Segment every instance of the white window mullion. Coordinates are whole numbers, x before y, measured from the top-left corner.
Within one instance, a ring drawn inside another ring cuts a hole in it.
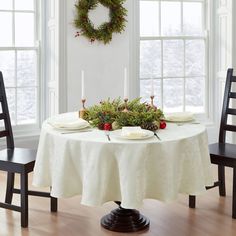
[[[150,36],[140,37],[140,40],[157,40],[161,39],[168,40],[174,40],[183,39],[188,40],[186,39],[190,40],[199,39],[204,39],[202,40],[206,39],[206,36],[204,32],[204,35],[200,36],[190,36],[186,35],[176,36],[178,35],[172,36]]]
[[[15,51],[15,125],[19,124],[18,123],[17,118],[18,117],[17,112],[18,108],[17,110],[18,105],[18,101],[17,90],[17,66],[18,68],[17,63],[18,65],[17,60],[17,55],[18,51],[16,49]]]
[[[183,81],[183,111],[187,110],[186,109],[186,88],[185,90],[186,86],[186,78],[185,63],[186,59],[185,61],[186,54],[185,56],[186,52],[185,53],[186,46],[186,41],[187,40],[183,39],[183,74],[184,72]],[[183,13],[183,0],[181,2],[181,35],[184,35],[184,29],[183,16],[184,18]]]
[[[161,36],[161,1],[158,2],[159,10],[159,36]]]
[[[164,84],[163,77],[164,73],[163,70],[164,72],[163,59],[164,56],[163,51],[163,39],[161,38],[161,34],[162,30],[161,32],[162,26],[161,28],[162,23],[161,16],[162,16],[161,7],[161,1],[159,1],[159,34],[160,38],[159,39],[161,42],[161,81],[160,79],[161,85],[160,83],[161,89],[161,100],[160,102],[162,110],[164,106],[164,98],[163,100],[164,92]]]
[[[162,57],[161,64],[161,106],[163,110],[164,104],[164,98],[163,100],[164,92],[164,84],[163,77],[164,74],[163,69],[164,71],[163,59],[164,55],[163,50],[164,52],[163,47],[163,40],[161,40],[161,59]]]
[[[181,35],[183,35],[183,0],[181,2]]]
[[[12,19],[12,43],[13,45],[11,46],[15,47],[15,11],[14,13],[15,7],[15,0],[13,0],[13,4]]]
[[[186,63],[186,40],[183,40],[184,49],[182,50],[184,50],[183,55],[183,64],[184,62],[183,67],[184,72],[183,83],[183,111],[186,111],[186,65],[185,67]]]

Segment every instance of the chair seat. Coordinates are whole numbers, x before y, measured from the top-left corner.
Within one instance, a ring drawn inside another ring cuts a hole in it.
[[[209,151],[211,159],[211,162],[214,164],[222,165],[230,167],[235,167],[236,165],[236,144],[222,143],[214,143],[209,145]]]
[[[23,167],[28,172],[30,172],[33,170],[35,162],[36,154],[36,150],[27,149],[21,148],[16,148],[12,149],[5,149],[0,151],[0,170],[8,171],[13,172],[15,171],[20,173]]]

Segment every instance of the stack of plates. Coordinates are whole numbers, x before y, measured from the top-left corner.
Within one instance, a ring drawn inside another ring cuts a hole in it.
[[[171,122],[189,122],[194,120],[194,116],[193,113],[189,112],[175,112],[177,113],[173,113],[167,114],[165,116],[165,120]]]
[[[60,130],[78,130],[87,128],[90,126],[88,122],[82,119],[75,116],[71,116],[59,115],[60,116],[53,117],[48,119],[47,122],[49,124],[53,127]]]
[[[124,132],[122,132],[122,129],[117,130],[113,131],[112,131],[111,135],[117,138],[129,140],[139,140],[146,139],[150,138],[154,136],[154,132],[147,130],[143,129],[139,130],[141,131],[140,134],[140,136],[138,132],[137,131],[134,135],[134,133],[129,133],[131,134],[124,135]]]

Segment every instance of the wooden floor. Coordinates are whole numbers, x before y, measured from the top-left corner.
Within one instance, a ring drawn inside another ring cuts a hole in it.
[[[49,199],[45,199],[36,197],[30,197],[29,208],[29,227],[25,229],[20,228],[20,213],[14,212],[0,208],[0,236],[46,236],[50,235],[61,236],[114,236],[133,235],[156,236],[229,236],[236,236],[236,220],[231,219],[231,205],[232,195],[231,191],[232,177],[231,169],[227,169],[227,197],[223,198],[218,196],[217,189],[210,190],[202,196],[198,197],[197,208],[189,210],[187,196],[180,195],[178,201],[168,204],[160,202],[156,200],[145,200],[143,206],[140,210],[145,216],[149,217],[151,222],[150,229],[145,232],[126,234],[110,232],[100,227],[100,218],[115,207],[114,203],[108,203],[101,207],[93,208],[80,205],[80,196],[68,199],[59,199],[59,211],[55,214],[50,213],[49,208]],[[0,197],[3,199],[5,187],[5,175],[0,172]],[[19,200],[18,197],[13,198],[16,204]]]

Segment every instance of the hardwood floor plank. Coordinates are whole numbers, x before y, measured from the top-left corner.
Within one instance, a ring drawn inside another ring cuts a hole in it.
[[[87,207],[80,204],[80,196],[67,199],[59,199],[59,209],[57,213],[51,213],[50,208],[49,199],[29,196],[29,226],[26,230],[20,227],[20,213],[0,208],[0,236],[48,236],[52,235],[59,236],[119,236],[123,235],[164,236],[231,236],[235,235],[236,229],[236,220],[231,218],[232,198],[232,171],[227,168],[226,171],[227,195],[225,198],[218,195],[218,189],[214,189],[208,190],[206,194],[197,197],[197,209],[192,209],[188,208],[188,197],[185,195],[180,195],[177,201],[172,203],[165,203],[155,200],[145,200],[142,208],[140,209],[141,213],[148,217],[151,222],[149,231],[129,234],[125,233],[124,234],[107,231],[100,226],[100,221],[101,217],[109,212],[117,206],[113,203],[108,203],[101,207]],[[0,172],[0,198],[4,199],[5,184],[6,176]],[[13,201],[17,205],[20,200],[17,196],[14,196]],[[40,190],[31,186],[29,186],[34,190]],[[32,176],[30,176],[29,181],[31,183]],[[17,178],[17,184],[20,180]]]

